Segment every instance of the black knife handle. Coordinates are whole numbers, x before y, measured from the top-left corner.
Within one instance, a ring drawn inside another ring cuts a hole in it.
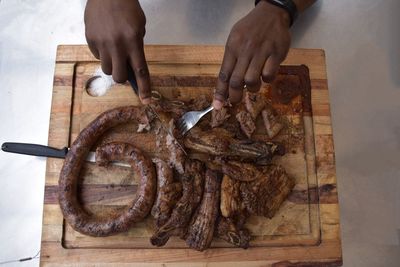
[[[41,145],[24,143],[19,143],[5,142],[4,144],[3,142],[1,149],[6,152],[21,154],[29,155],[46,157],[61,158],[65,158],[66,155],[68,151],[68,150],[67,146],[61,149]]]
[[[132,88],[137,96],[139,96],[139,91],[137,82],[135,74],[129,63],[128,66],[128,80]]]

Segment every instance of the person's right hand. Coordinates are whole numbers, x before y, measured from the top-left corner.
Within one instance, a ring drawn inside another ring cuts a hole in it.
[[[94,56],[101,60],[101,66],[104,73],[112,76],[116,82],[122,83],[127,80],[127,64],[131,65],[137,79],[139,90],[139,96],[143,104],[148,104],[151,98],[150,87],[150,78],[143,47],[143,38],[145,34],[145,28],[146,18],[138,0],[88,0],[85,11],[85,16],[86,38],[90,49]]]

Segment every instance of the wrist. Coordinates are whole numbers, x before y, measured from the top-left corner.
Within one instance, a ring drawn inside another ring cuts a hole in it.
[[[272,5],[284,10],[288,14],[289,18],[289,26],[292,26],[298,15],[298,10],[297,5],[294,0],[256,0],[255,3],[257,6],[259,2],[266,2]],[[313,0],[305,0],[308,1],[315,1]]]
[[[288,11],[282,8],[272,4],[265,0],[261,0],[260,2],[259,0],[256,6],[265,10],[265,12],[273,13],[273,14],[277,15],[281,22],[289,28],[291,25],[291,17]]]

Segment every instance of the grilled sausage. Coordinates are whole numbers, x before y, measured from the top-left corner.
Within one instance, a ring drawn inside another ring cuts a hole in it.
[[[143,219],[149,212],[154,201],[156,186],[156,177],[154,168],[150,159],[144,156],[140,150],[129,144],[110,143],[97,149],[97,159],[99,163],[104,165],[113,160],[125,160],[130,163],[133,169],[140,175],[141,179],[137,194],[131,205],[126,208],[122,213],[115,214],[106,218],[98,218],[86,212],[78,201],[77,194],[77,188],[80,170],[90,149],[104,132],[115,126],[132,121],[140,123],[148,123],[148,118],[144,109],[139,107],[130,106],[113,109],[105,112],[100,115],[83,130],[72,145],[66,157],[60,174],[59,183],[59,201],[61,210],[66,221],[77,231],[83,234],[94,236],[107,236],[128,230],[132,224]]]

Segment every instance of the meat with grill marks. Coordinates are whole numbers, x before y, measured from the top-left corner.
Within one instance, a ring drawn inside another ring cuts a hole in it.
[[[257,93],[253,93],[248,91],[245,94],[244,98],[244,102],[246,109],[249,113],[252,119],[255,120],[261,111],[263,110],[267,103],[267,99],[266,95],[261,92]]]
[[[208,248],[212,241],[214,234],[214,229],[219,210],[221,178],[221,174],[217,172],[209,169],[207,169],[205,177],[205,183],[203,197],[201,203],[193,217],[187,233],[186,242],[188,245],[190,247],[197,250],[202,251]]]
[[[281,205],[288,196],[295,184],[294,179],[288,175],[282,166],[276,165],[269,165],[271,166],[264,167],[262,179],[257,179],[250,182],[240,184],[240,192],[241,200],[249,213],[253,215],[265,216],[269,218],[273,217]]]
[[[244,226],[247,218],[251,215],[259,215],[272,218],[289,194],[295,183],[293,179],[287,175],[283,167],[270,164],[274,156],[284,154],[284,147],[276,142],[268,142],[250,139],[256,129],[255,121],[261,112],[269,139],[273,138],[281,129],[281,122],[267,102],[266,96],[247,92],[244,101],[232,111],[228,106],[207,116],[185,136],[180,136],[174,124],[187,110],[198,110],[210,105],[210,100],[203,96],[189,102],[171,101],[161,98],[149,107],[122,107],[105,112],[80,133],[67,156],[60,177],[60,204],[64,217],[73,228],[82,233],[95,236],[105,236],[128,230],[132,224],[143,219],[150,211],[155,219],[155,231],[150,240],[154,246],[164,246],[173,235],[184,239],[189,247],[202,251],[210,247],[213,237],[218,237],[238,247],[248,248],[251,234]],[[86,154],[105,131],[112,127],[129,122],[138,123],[138,132],[144,132],[155,135],[156,146],[154,163],[157,171],[157,180],[151,160],[137,148],[127,143],[109,143],[97,149],[96,157],[99,164],[108,164],[114,160],[128,161],[141,178],[138,192],[130,207],[112,217],[99,220],[94,216],[85,212],[77,200],[76,191],[79,172]],[[176,137],[188,153],[184,153],[178,144]]]
[[[188,148],[196,152],[232,159],[237,159],[243,161],[261,163],[265,164],[270,162],[274,155],[280,155],[284,154],[284,147],[278,143],[248,140],[240,140],[233,138],[232,134],[226,130],[221,128],[215,128],[208,131],[203,131],[198,128],[193,128],[185,138],[184,141],[184,145]]]
[[[153,245],[158,246],[164,246],[172,235],[177,235],[183,238],[186,234],[188,225],[189,225],[192,215],[196,209],[201,200],[203,192],[204,174],[204,166],[200,161],[192,160],[187,160],[185,164],[185,172],[182,178],[182,187],[183,189],[182,196],[177,203],[174,208],[169,219],[163,226],[156,230],[150,240]]]
[[[262,174],[256,179],[245,182],[233,179],[225,174],[222,181],[221,190],[221,201],[220,206],[221,214],[219,218],[216,230],[215,235],[220,238],[239,247],[247,248],[251,237],[249,232],[244,226],[247,218],[251,215],[265,216],[272,219],[294,186],[295,182],[293,178],[289,177],[281,166],[275,165],[271,165],[257,170]]]
[[[217,220],[217,223],[215,231],[215,236],[224,240],[234,245],[245,249],[249,247],[249,242],[251,238],[251,235],[248,229],[244,228],[243,226],[239,224],[232,218],[228,218],[220,215]]]
[[[220,162],[222,172],[233,179],[240,181],[248,182],[249,181],[253,181],[258,179],[262,179],[264,176],[264,174],[261,166],[257,166],[253,164],[236,161],[225,161],[217,159],[217,162]]]
[[[221,196],[220,207],[221,215],[224,217],[233,217],[235,212],[242,209],[241,207],[242,205],[240,197],[240,181],[231,178],[227,175],[224,174],[223,177],[221,185]]]
[[[238,121],[239,121],[241,129],[246,136],[250,139],[252,135],[256,128],[255,122],[254,122],[250,113],[244,110],[240,110],[236,115],[237,122]]]
[[[184,167],[186,156],[184,152],[177,142],[178,142],[175,136],[177,136],[176,132],[175,121],[169,113],[158,111],[157,114],[158,119],[154,120],[153,125],[154,132],[156,135],[156,144],[158,155],[168,162],[171,167],[176,169],[178,173],[183,174],[184,172]]]
[[[182,184],[178,181],[174,181],[174,176],[173,169],[164,161],[160,159],[156,158],[152,160],[155,163],[157,172],[157,193],[155,202],[152,209],[151,213],[155,220],[155,226],[158,228],[165,224],[169,218],[172,210],[175,205],[179,199],[181,195],[182,188]]]
[[[283,126],[283,125],[279,117],[273,109],[269,106],[268,106],[261,112],[264,124],[268,137],[272,139],[273,138],[282,130]]]
[[[210,124],[212,128],[218,127],[224,124],[224,122],[228,120],[230,117],[229,111],[227,107],[223,107],[219,110],[216,110],[214,109],[211,114],[211,122]]]

